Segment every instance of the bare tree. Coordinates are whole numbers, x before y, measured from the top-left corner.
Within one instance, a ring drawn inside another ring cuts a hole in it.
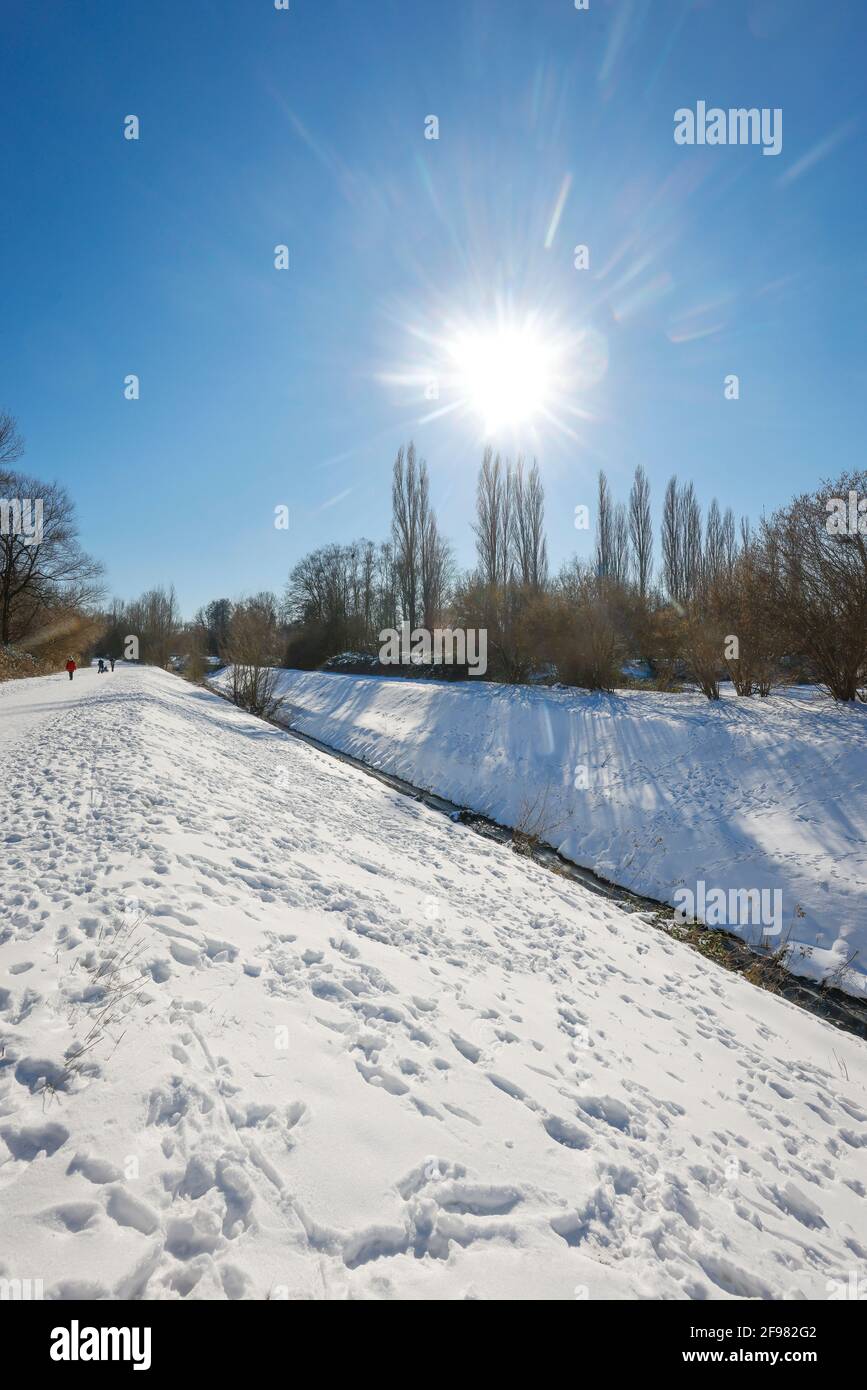
[[[208,670],[209,631],[204,611],[200,609],[192,621],[183,625],[177,637],[178,650],[183,659],[183,675],[193,683],[197,684],[202,682]]]
[[[574,559],[571,564],[563,567],[556,581],[552,598],[555,616],[549,641],[559,678],[565,683],[595,690],[613,690],[618,681],[624,646],[613,611],[612,586],[588,564]]]
[[[525,481],[523,459],[518,458],[514,477],[513,542],[516,570],[520,581],[526,588],[537,591],[545,586],[548,571],[547,546],[544,530],[544,494],[537,464],[535,460]]]
[[[128,605],[126,612],[130,634],[138,637],[141,661],[166,669],[175,650],[177,637],[180,627],[180,617],[174,587],[167,589],[157,587],[148,591],[138,599]]]
[[[612,582],[622,587],[626,586],[629,578],[630,558],[629,524],[626,506],[622,503],[617,503],[613,509],[611,531],[611,560],[609,577]]]
[[[691,482],[680,488],[674,475],[667,484],[663,505],[662,534],[663,577],[666,591],[671,601],[680,607],[685,606],[697,593],[701,583],[703,568],[702,533],[701,511]]]
[[[686,599],[692,599],[700,589],[702,570],[702,531],[701,510],[696,497],[693,482],[688,482],[681,491],[678,504],[678,513],[681,541],[683,591]]]
[[[421,615],[421,573],[423,540],[429,517],[429,488],[426,464],[417,465],[414,445],[411,441],[406,451],[401,446],[394,464],[392,489],[394,562],[398,579],[403,617],[415,628]]]
[[[233,703],[259,717],[275,719],[285,699],[277,693],[277,673],[274,667],[278,642],[276,602],[272,594],[260,593],[253,598],[235,603],[230,625],[226,656],[231,666]]]
[[[290,664],[316,665],[328,657],[346,650],[371,650],[377,643],[377,635],[382,629],[398,626],[401,603],[400,588],[391,546],[362,539],[347,545],[328,545],[306,555],[294,567],[289,577],[283,608],[292,629],[289,640]]]
[[[35,478],[3,469],[0,473],[0,645],[27,640],[49,621],[51,611],[88,608],[102,595],[102,566],[81,550],[73,503],[62,485],[43,483]],[[5,449],[7,457],[16,457],[22,445],[7,415],[0,418],[0,450]],[[41,520],[38,529],[27,531],[14,521],[25,498],[30,505],[31,520],[36,516],[35,503],[41,503]]]
[[[698,605],[691,605],[681,620],[681,641],[683,654],[690,674],[708,700],[718,700],[720,696],[719,680],[724,668],[723,660],[724,650],[723,632],[717,621],[713,620],[710,614]]]
[[[804,653],[813,672],[834,698],[843,702],[867,697],[867,535],[860,530],[864,515],[853,528],[835,529],[829,524],[828,498],[848,500],[850,492],[862,498],[867,494],[867,471],[847,471],[833,482],[826,482],[817,494],[803,494],[762,524],[761,533],[766,560],[765,587],[769,587],[793,649]],[[772,555],[775,565],[767,564],[767,557]]]
[[[738,552],[734,515],[731,507],[727,507],[721,523],[721,535],[724,569],[727,576],[731,580]]]
[[[477,515],[473,528],[476,538],[480,580],[493,590],[504,590],[511,576],[512,562],[514,485],[512,471],[508,464],[504,470],[499,455],[494,457],[491,448],[486,448],[478,477],[477,490]]]
[[[600,470],[598,477],[596,543],[595,565],[597,577],[603,580],[611,577],[613,562],[613,533],[614,527],[613,504],[605,472]]]
[[[722,577],[725,569],[724,544],[722,521],[718,501],[715,497],[709,506],[706,524],[702,565],[703,573],[703,581],[705,585],[713,585],[718,583]]]
[[[678,605],[682,604],[684,597],[682,542],[679,512],[677,479],[675,474],[667,484],[664,498],[662,522],[662,543],[663,575],[666,592],[671,600]]]
[[[713,596],[717,610],[724,615],[725,640],[724,653],[726,667],[738,696],[751,696],[754,692],[764,697],[785,680],[783,660],[789,648],[785,624],[774,596],[779,584],[779,550],[775,538],[765,547],[755,541],[738,553],[731,574],[724,572],[717,582]],[[732,645],[732,636],[738,640]]]
[[[204,612],[204,618],[208,632],[207,640],[209,653],[216,656],[222,656],[228,636],[233,604],[227,597],[211,601],[207,606]]]
[[[5,469],[24,454],[24,441],[18,431],[16,418],[7,412],[0,410],[0,483],[3,483]]]
[[[636,468],[629,501],[629,530],[632,558],[632,569],[641,599],[646,599],[652,582],[653,558],[653,535],[650,505],[649,483],[643,467],[639,464]]]
[[[387,628],[397,627],[399,602],[397,576],[392,545],[384,542],[377,550],[374,609],[375,616],[371,632],[371,636]]]
[[[427,509],[422,532],[420,562],[420,579],[423,626],[430,631],[436,626],[446,600],[451,573],[451,549],[448,543],[440,534],[435,514],[432,509]]]

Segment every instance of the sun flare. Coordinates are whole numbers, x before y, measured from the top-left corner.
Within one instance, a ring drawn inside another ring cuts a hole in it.
[[[466,439],[467,431],[500,448],[517,452],[540,449],[545,439],[559,434],[581,444],[584,425],[596,418],[590,403],[608,368],[608,345],[605,336],[592,325],[580,323],[567,327],[559,314],[540,305],[532,310],[495,302],[459,313],[446,310],[405,319],[405,330],[414,344],[401,366],[379,373],[379,380],[413,393],[415,402],[424,402],[419,424],[450,421],[454,439]]]
[[[479,417],[487,434],[530,424],[547,409],[555,392],[557,370],[556,351],[532,325],[515,324],[479,330],[469,329],[460,333],[449,345],[449,353],[455,374],[457,393],[469,409]]]

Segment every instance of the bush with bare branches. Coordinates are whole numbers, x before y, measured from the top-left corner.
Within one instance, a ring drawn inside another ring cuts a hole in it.
[[[253,598],[236,604],[231,618],[225,656],[232,669],[231,697],[235,704],[261,718],[275,719],[283,703],[283,697],[277,693],[277,672],[274,667],[278,659],[280,636],[276,601],[271,594],[260,594]]]
[[[862,698],[867,679],[867,535],[860,531],[835,531],[830,527],[829,498],[848,499],[850,491],[867,498],[867,471],[848,471],[813,494],[803,494],[762,523],[761,539],[766,554],[771,596],[792,649],[804,653],[815,676],[837,701],[851,701]]]

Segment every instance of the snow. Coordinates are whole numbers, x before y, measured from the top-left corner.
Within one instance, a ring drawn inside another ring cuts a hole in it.
[[[764,944],[790,943],[789,969],[816,979],[831,977],[850,994],[867,994],[867,706],[841,707],[813,688],[794,688],[765,699],[736,699],[729,686],[718,704],[699,695],[628,691],[613,695],[468,682],[451,684],[285,670],[279,685],[292,726],[373,766],[513,827],[541,821],[545,839],[569,859],[634,892],[674,905],[677,887],[736,890],[780,892],[782,930]],[[755,942],[763,935],[753,916],[740,922],[727,915],[725,921],[710,921]]]
[[[49,1298],[829,1298],[866,1259],[867,1044],[724,971],[618,907],[165,672],[121,665],[107,678],[92,671],[11,683],[0,691],[0,1278],[42,1279]],[[450,707],[426,687],[433,750]],[[362,683],[334,677],[360,707],[369,698]],[[558,702],[528,703],[539,730]]]

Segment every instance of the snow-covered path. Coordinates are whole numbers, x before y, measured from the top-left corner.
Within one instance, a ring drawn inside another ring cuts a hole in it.
[[[827,1297],[867,1262],[867,1045],[722,971],[634,917],[170,675],[120,666],[112,677],[89,672],[7,685],[0,699],[0,1277],[41,1279],[51,1297],[590,1297]]]

